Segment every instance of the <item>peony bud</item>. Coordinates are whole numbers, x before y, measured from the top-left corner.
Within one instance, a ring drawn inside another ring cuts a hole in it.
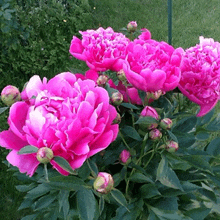
[[[45,164],[51,161],[52,158],[54,157],[53,152],[50,148],[46,147],[41,147],[43,148],[39,148],[39,150],[37,152],[37,159],[40,163],[44,163]]]
[[[162,119],[160,123],[160,127],[164,129],[170,129],[172,126],[172,120],[168,118],[163,118],[165,119]]]
[[[117,77],[120,81],[125,82],[127,81],[124,70],[122,68],[121,70],[117,72]]]
[[[117,113],[117,115],[115,119],[113,120],[113,124],[120,124],[121,120],[121,117],[119,113]]]
[[[105,75],[100,75],[97,80],[97,84],[100,86],[104,87],[105,85],[108,81],[108,77]]]
[[[114,92],[112,95],[111,100],[114,105],[120,105],[122,103],[123,99],[123,95],[119,92]]]
[[[158,129],[154,129],[149,132],[149,137],[154,141],[161,139],[162,135],[162,134]]]
[[[131,155],[129,151],[125,149],[125,150],[122,151],[119,158],[120,158],[120,161],[124,164],[128,164],[131,160]]]
[[[107,194],[108,193],[112,190],[114,183],[114,181],[111,175],[105,172],[99,172],[97,178],[95,180],[93,185],[95,190],[103,194]]]
[[[16,102],[21,100],[21,96],[19,91],[17,87],[10,85],[7,86],[2,90],[1,95],[2,102],[8,106],[10,106]]]
[[[127,30],[130,32],[135,32],[137,28],[137,24],[136,21],[132,21],[130,22],[129,22],[127,26]]]
[[[171,153],[173,153],[177,151],[179,147],[177,142],[173,141],[166,141],[166,145],[165,143],[166,147],[166,150]]]
[[[141,115],[143,117],[152,117],[156,119],[157,120],[159,120],[159,116],[156,110],[153,108],[149,106],[144,106],[146,107],[142,110]],[[149,130],[157,128],[158,124],[156,123],[151,123],[151,124],[146,126]]]
[[[156,100],[159,99],[159,98],[162,94],[163,92],[160,90],[153,92],[147,92],[147,98],[150,99]]]

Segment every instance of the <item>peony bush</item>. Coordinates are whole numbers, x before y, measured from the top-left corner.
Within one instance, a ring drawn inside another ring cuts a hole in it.
[[[18,185],[16,189],[27,194],[20,206],[19,210],[28,208],[34,211],[30,214],[21,220],[34,219],[113,220],[124,219],[145,220],[162,219],[184,220],[209,219],[220,214],[218,210],[220,198],[219,149],[220,139],[212,134],[220,130],[220,115],[214,116],[214,108],[220,97],[219,43],[209,38],[200,37],[200,43],[188,49],[174,48],[165,42],[159,42],[152,39],[150,31],[145,28],[141,29],[137,39],[132,39],[138,30],[136,21],[132,21],[127,25],[128,37],[123,34],[115,32],[111,27],[94,30],[80,31],[82,39],[73,36],[69,51],[72,56],[85,62],[89,69],[83,74],[79,73],[63,72],[49,79],[33,75],[25,85],[22,92],[11,85],[2,90],[1,99],[9,107],[1,107],[0,112],[8,111],[8,130],[0,131],[0,146],[9,150],[7,160],[18,179],[22,180],[23,185]]]

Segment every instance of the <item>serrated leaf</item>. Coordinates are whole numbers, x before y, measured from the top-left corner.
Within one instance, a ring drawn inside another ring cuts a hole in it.
[[[123,134],[124,134],[129,137],[135,140],[139,141],[143,140],[142,139],[138,133],[133,127],[129,126],[124,126],[122,129]]]
[[[153,183],[153,181],[151,177],[149,176],[147,176],[141,173],[134,173],[129,179],[130,181],[140,183],[144,183],[148,182]]]
[[[183,189],[177,176],[173,170],[168,166],[168,162],[166,158],[164,157],[163,156],[159,164],[157,171],[157,180],[158,180],[164,185],[168,187],[170,187],[176,189],[181,189],[179,190],[183,191]]]
[[[28,154],[35,153],[40,149],[31,145],[28,145],[20,149],[20,152],[19,150],[17,154]]]
[[[76,173],[72,168],[69,163],[68,161],[61,157],[57,156],[56,155],[53,159],[58,165],[68,172],[75,175]]]
[[[113,189],[110,193],[111,195],[119,204],[123,206],[128,210],[127,206],[127,202],[125,197],[124,196],[122,192],[117,189]]]
[[[92,190],[84,189],[82,189],[77,192],[77,208],[79,213],[80,219],[85,220],[93,220],[96,218],[96,214],[98,211],[98,207],[97,202],[95,198],[93,192],[92,194]]]

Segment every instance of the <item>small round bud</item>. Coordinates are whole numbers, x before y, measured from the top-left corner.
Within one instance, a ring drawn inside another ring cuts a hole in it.
[[[142,116],[140,117],[151,117],[157,120],[159,120],[159,116],[156,110],[153,108],[149,106],[145,106],[145,107],[142,111],[140,115]],[[149,130],[157,128],[158,124],[159,123],[153,122],[151,124],[143,125],[143,128],[147,128]]]
[[[173,141],[166,141],[166,145],[165,143],[166,147],[166,150],[171,153],[173,153],[177,151],[179,147],[177,142]]]
[[[121,70],[117,72],[117,77],[120,81],[125,82],[127,81],[124,70],[122,68]]]
[[[39,148],[39,150],[37,152],[37,159],[40,163],[44,163],[45,164],[50,162],[53,157],[54,157],[53,152],[50,148],[46,147],[41,147],[43,148]]]
[[[121,162],[124,164],[128,164],[131,160],[131,155],[129,151],[125,149],[125,150],[122,151],[119,157]]]
[[[7,86],[2,90],[1,95],[2,102],[8,106],[10,106],[16,102],[21,100],[21,96],[19,91],[17,87],[10,85]]]
[[[127,30],[130,32],[135,32],[137,28],[137,24],[136,21],[132,21],[130,22],[129,22],[127,26]]]
[[[112,190],[114,183],[114,181],[111,175],[105,172],[99,172],[97,177],[94,182],[93,186],[95,190],[103,194],[107,194],[108,193]]]
[[[100,75],[97,80],[97,84],[100,86],[104,87],[108,81],[108,77],[105,75]]]
[[[120,124],[121,120],[121,117],[119,113],[117,113],[117,115],[115,119],[113,120],[113,124]]]
[[[120,105],[123,101],[123,95],[119,92],[114,92],[112,95],[111,100],[114,105]]]
[[[149,133],[149,137],[154,141],[161,139],[162,135],[163,134],[159,131],[161,130],[155,129],[151,130]]]
[[[163,118],[165,119],[162,119],[160,123],[160,127],[164,129],[170,129],[171,128],[173,123],[172,124],[172,120],[168,118]]]

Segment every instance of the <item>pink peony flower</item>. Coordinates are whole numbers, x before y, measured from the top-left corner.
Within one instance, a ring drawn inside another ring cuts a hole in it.
[[[108,147],[109,144],[116,139],[118,131],[118,124],[111,124],[117,115],[116,109],[109,103],[109,97],[106,90],[95,85],[94,81],[78,79],[72,73],[66,72],[58,75],[48,81],[45,77],[42,82],[39,77],[35,75],[31,78],[22,95],[29,99],[24,102],[17,102],[11,106],[8,120],[9,126],[9,130],[0,132],[0,146],[13,150],[8,154],[7,159],[11,164],[18,167],[21,173],[27,172],[28,175],[32,176],[40,163],[37,159],[36,153],[26,154],[21,155],[17,154],[19,150],[25,146],[30,145],[40,148],[46,147],[52,150],[54,156],[60,156],[67,160],[73,169],[77,169],[83,164],[86,159]],[[68,172],[64,170],[51,158],[50,162],[61,174],[68,175]]]
[[[101,27],[96,30],[89,30],[82,32],[81,30],[79,34],[82,34],[82,40],[78,39],[77,37],[73,36],[70,47],[69,51],[71,55],[78,59],[85,61],[91,70],[92,69],[98,71],[104,71],[109,70],[117,71],[122,68],[122,63],[121,59],[124,59],[126,55],[126,47],[130,41],[126,36],[121,33],[117,33],[110,27],[104,29]]]
[[[126,75],[127,80],[135,87],[140,90],[148,92],[152,92],[160,90],[163,92],[166,92],[172,90],[177,87],[181,76],[181,72],[179,67],[181,62],[181,49],[174,50],[173,47],[164,42],[159,42],[150,39],[146,40],[136,39],[128,45],[127,50],[127,56],[125,61],[123,64],[123,69]]]
[[[181,66],[182,76],[178,87],[184,95],[188,98],[193,102],[200,105],[200,110],[197,116],[203,116],[211,110],[215,106],[218,101],[220,97],[220,43],[214,41],[213,39],[209,38],[200,37],[200,43],[195,46],[188,49],[183,53],[183,61]]]

